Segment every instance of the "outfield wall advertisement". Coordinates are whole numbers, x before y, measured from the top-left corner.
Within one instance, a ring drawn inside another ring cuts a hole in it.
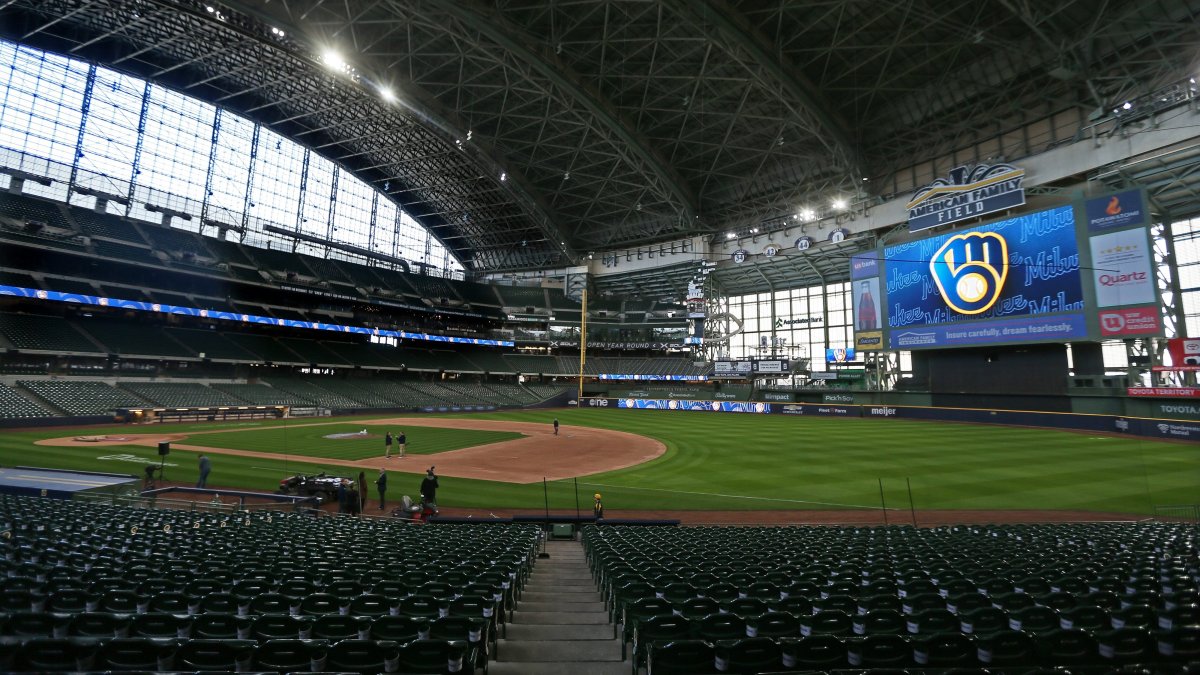
[[[687,401],[660,399],[620,399],[594,398],[581,405],[592,407],[650,410],[747,413],[792,416],[920,420],[1012,425],[1065,429],[1103,433],[1129,434],[1169,440],[1200,442],[1200,421],[1172,419],[1157,419],[1111,415],[961,408],[923,407],[913,406],[795,403],[756,403],[720,401]]]
[[[1091,199],[887,246],[850,258],[855,347],[860,350],[911,350],[1010,344],[1080,341],[1163,334],[1143,194],[1133,191]]]

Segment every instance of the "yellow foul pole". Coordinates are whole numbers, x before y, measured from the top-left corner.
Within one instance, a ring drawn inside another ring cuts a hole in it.
[[[586,350],[587,334],[586,330],[587,312],[587,289],[585,285],[582,291],[582,306],[580,330],[580,355],[577,400],[582,406],[584,375],[584,370],[586,359]]]

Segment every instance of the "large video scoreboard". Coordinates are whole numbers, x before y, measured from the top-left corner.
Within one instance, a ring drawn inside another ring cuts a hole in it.
[[[880,248],[851,258],[855,345],[860,350],[905,350],[1006,344],[1083,341],[1163,335],[1144,195],[1138,191],[1127,191]]]

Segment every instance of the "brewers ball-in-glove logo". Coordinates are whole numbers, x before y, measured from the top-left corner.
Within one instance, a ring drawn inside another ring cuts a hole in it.
[[[1008,256],[1007,243],[1003,236],[994,232],[981,233],[973,232],[951,237],[933,256],[930,263],[930,269],[938,289],[948,306],[958,313],[972,315],[986,311],[999,299],[1008,271],[1007,260]]]

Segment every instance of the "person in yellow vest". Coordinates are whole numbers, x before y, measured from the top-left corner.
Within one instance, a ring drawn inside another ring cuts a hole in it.
[[[603,518],[603,510],[602,497],[601,493],[595,493],[594,498],[593,511],[594,517],[598,520]]]

